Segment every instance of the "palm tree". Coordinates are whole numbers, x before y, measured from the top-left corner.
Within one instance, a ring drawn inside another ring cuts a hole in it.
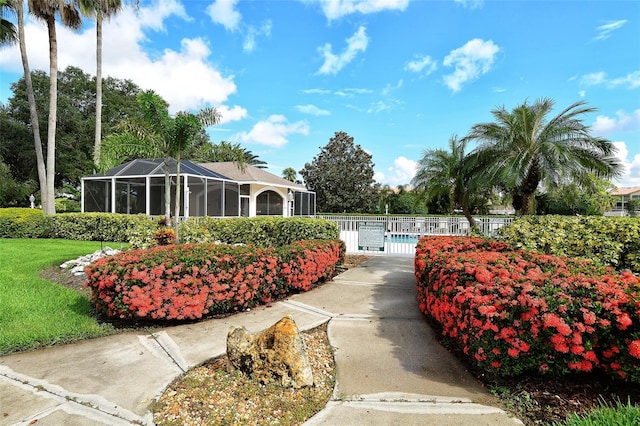
[[[611,142],[603,138],[594,137],[589,134],[589,127],[583,124],[579,117],[585,114],[595,112],[595,108],[586,107],[586,102],[580,101],[571,105],[552,118],[547,117],[555,104],[551,99],[543,98],[528,106],[526,101],[509,112],[504,107],[491,111],[496,122],[475,124],[466,138],[482,143],[475,152],[486,161],[486,167],[484,171],[490,180],[506,188],[512,194],[513,206],[518,214],[530,214],[532,210],[532,197],[540,184],[550,185],[569,180],[584,181],[592,171],[598,178],[612,178],[620,175],[622,168],[615,156],[615,148]]]
[[[458,208],[462,210],[472,229],[476,228],[476,223],[472,215],[470,203],[472,194],[479,188],[479,183],[474,178],[474,172],[477,168],[475,158],[465,153],[467,143],[466,139],[459,139],[454,134],[449,140],[449,150],[441,149],[435,149],[425,150],[422,157],[419,161],[419,168],[412,181],[412,185],[418,190],[424,191],[424,195],[429,199],[434,197],[445,196],[451,201],[450,212]]]
[[[15,12],[15,8],[10,0],[0,0],[0,46],[12,45],[16,43],[18,39],[18,35],[17,30],[14,24],[10,21],[4,18],[6,14]]]
[[[297,173],[295,169],[291,167],[286,167],[288,168],[283,169],[282,176],[285,179],[291,182],[295,182],[297,177]]]
[[[47,141],[46,166],[42,165],[46,175],[44,178],[40,177],[41,185],[43,180],[45,187],[41,186],[44,214],[55,214],[55,189],[54,185],[55,173],[55,147],[57,115],[57,46],[56,23],[56,14],[59,14],[63,24],[73,29],[79,29],[82,23],[80,18],[80,14],[74,2],[63,0],[28,0],[30,13],[47,24],[49,43],[50,80],[49,93],[49,109]],[[23,67],[26,62],[26,50],[23,59]],[[40,175],[41,168],[39,163],[38,170]],[[23,28],[20,36],[24,37]],[[15,0],[16,4],[21,0]],[[25,68],[25,79],[27,71]],[[35,100],[33,105],[35,109]]]
[[[95,14],[96,20],[96,105],[95,128],[94,155],[98,151],[102,136],[102,48],[102,26],[104,18],[108,19],[119,12],[122,8],[122,4],[121,0],[79,0],[80,7],[83,13],[90,16]]]
[[[140,157],[163,158],[165,175],[165,219],[168,226],[171,222],[170,207],[171,202],[169,168],[172,157],[176,162],[175,218],[179,217],[180,209],[180,161],[183,153],[190,145],[205,127],[216,124],[220,121],[221,115],[215,108],[207,108],[195,115],[187,112],[179,112],[174,119],[169,115],[167,103],[153,91],[147,91],[139,94],[137,99],[141,114],[122,124],[119,132],[110,135],[102,142],[94,159],[98,169],[103,172],[127,159]],[[177,233],[178,220],[175,220],[175,228]]]
[[[29,65],[26,48],[24,25],[24,9],[22,0],[10,0],[9,6],[15,8],[18,24],[18,39],[22,62],[28,102],[30,114],[30,123],[34,138],[34,144],[36,155],[36,160],[41,199],[44,211],[49,212],[50,199],[47,194],[47,176],[42,147],[42,142],[40,132],[38,115]],[[53,201],[53,207],[55,210],[55,204]]]
[[[215,163],[225,161],[230,161],[236,163],[241,170],[244,170],[247,164],[260,168],[264,168],[266,163],[258,158],[258,156],[244,148],[238,143],[233,143],[225,141],[215,144],[209,142],[208,136],[205,135],[185,153],[185,158],[202,163]]]

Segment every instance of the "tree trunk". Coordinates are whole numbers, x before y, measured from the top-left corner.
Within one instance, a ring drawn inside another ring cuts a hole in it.
[[[170,187],[169,159],[170,158],[164,158],[165,178],[165,226],[171,227],[170,199],[171,194]]]
[[[46,162],[46,174],[47,200],[46,207],[44,211],[45,215],[50,215],[55,214],[55,187],[54,183],[55,175],[55,146],[57,115],[57,42],[55,17],[52,13],[47,19],[47,24],[49,36],[50,58],[50,77],[48,130]]]
[[[531,213],[531,202],[533,194],[531,193],[523,193],[522,198],[522,202],[521,215],[530,215]]]
[[[181,184],[180,167],[180,157],[178,154],[176,157],[176,180],[175,201],[174,226],[176,238],[177,241],[179,241],[178,237],[179,229],[178,231],[179,226],[180,208],[181,204],[180,199]]]
[[[20,0],[15,0],[14,4],[16,7],[18,23],[18,31],[19,43],[23,68],[30,114],[31,129],[33,133],[36,156],[38,177],[39,180],[41,201],[44,208],[48,199],[47,195],[46,172],[42,148],[42,144],[39,125],[39,121],[34,94],[27,54],[24,30],[24,15],[23,2]]]
[[[462,203],[462,207],[463,213],[465,217],[468,221],[470,226],[470,230],[472,234],[478,232],[479,234],[479,229],[475,220],[473,217],[471,212],[469,208],[466,203]]]
[[[101,128],[102,106],[102,23],[103,21],[101,12],[98,12],[96,18],[96,95],[95,130],[94,153],[93,157],[94,159],[100,147],[101,139]]]

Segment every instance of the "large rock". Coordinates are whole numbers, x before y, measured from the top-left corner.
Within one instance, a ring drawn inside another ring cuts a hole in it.
[[[227,336],[227,356],[232,366],[265,384],[279,381],[284,386],[290,386],[297,388],[313,385],[313,376],[305,350],[305,346],[298,329],[291,316],[287,315],[267,329],[255,334],[251,334],[243,327],[232,327]]]

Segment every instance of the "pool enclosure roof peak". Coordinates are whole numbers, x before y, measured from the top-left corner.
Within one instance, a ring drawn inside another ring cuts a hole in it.
[[[164,175],[164,159],[135,159],[110,169],[105,174],[95,174],[88,177],[90,178],[119,177],[126,177]],[[187,160],[180,160],[180,173],[217,179],[230,180],[230,178],[219,173],[213,171]],[[169,174],[176,175],[176,161],[172,158],[168,160],[169,168]]]

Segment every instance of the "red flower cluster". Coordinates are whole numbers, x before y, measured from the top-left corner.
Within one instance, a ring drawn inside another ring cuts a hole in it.
[[[84,286],[91,288],[93,301],[99,311],[110,317],[174,320],[197,319],[207,315],[232,312],[268,302],[272,299],[292,291],[308,290],[312,284],[331,277],[337,264],[344,258],[344,243],[340,240],[300,241],[279,249],[260,249],[249,246],[233,246],[209,244],[193,244],[162,246],[144,250],[133,250],[124,252],[112,257],[100,259],[87,268],[87,281]]]
[[[476,238],[452,237],[428,237],[420,240],[416,248],[415,269],[420,309],[441,324],[443,334],[457,340],[465,353],[474,358],[479,365],[496,374],[508,376],[529,372],[563,374],[573,371],[587,372],[600,369],[631,381],[640,382],[640,278],[628,272],[618,274],[610,268],[599,267],[587,261],[556,257],[514,250],[504,243]]]

